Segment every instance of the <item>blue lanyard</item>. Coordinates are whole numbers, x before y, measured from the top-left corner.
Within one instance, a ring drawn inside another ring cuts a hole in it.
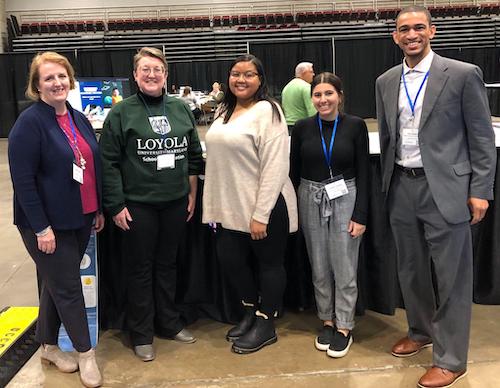
[[[147,111],[148,115],[148,117],[153,117],[153,115],[146,102],[144,98],[139,94],[138,95],[139,99],[140,98],[144,105]],[[162,96],[163,115],[167,120],[168,122],[168,119],[166,113],[166,108],[164,100],[164,96]],[[167,135],[165,134],[160,134],[160,137],[163,139],[167,137]]]
[[[322,144],[322,146],[325,158],[326,163],[330,173],[330,177],[333,178],[333,176],[331,166],[333,148],[336,132],[339,119],[339,115],[338,114],[335,120],[332,134],[329,147],[329,152],[327,152],[326,143],[323,133],[323,129],[322,122],[318,113],[317,118]]]
[[[410,108],[412,113],[412,117],[416,116],[415,115],[415,105],[417,101],[419,95],[429,75],[429,71],[427,71],[421,84],[416,95],[414,100],[412,101],[411,97],[410,97],[405,78],[404,69],[403,67],[402,79],[403,77],[403,82],[405,89],[408,101],[410,105]]]

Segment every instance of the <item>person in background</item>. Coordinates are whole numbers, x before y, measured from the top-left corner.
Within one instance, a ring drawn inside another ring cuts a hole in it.
[[[342,112],[344,97],[340,78],[331,73],[325,72],[314,77],[311,87],[312,102],[318,113],[306,119],[298,120],[292,133],[291,156],[291,175],[294,186],[298,188],[299,210],[299,222],[304,235],[311,267],[318,315],[323,322],[323,329],[314,341],[317,350],[326,351],[328,356],[339,358],[347,354],[353,341],[354,316],[358,292],[357,285],[357,270],[361,237],[365,231],[367,222],[369,159],[367,127],[363,119]]]
[[[183,92],[181,96],[181,99],[187,103],[196,120],[198,120],[202,113],[201,109],[200,111],[198,100],[195,95],[192,94],[192,91],[190,86],[185,86]]]
[[[418,386],[425,388],[449,387],[466,375],[473,290],[473,251],[470,225],[482,221],[493,195],[496,160],[495,141],[488,101],[481,70],[474,65],[442,57],[432,51],[431,42],[436,32],[428,10],[421,6],[409,6],[401,10],[396,19],[396,29],[393,33],[394,42],[402,49],[404,56],[402,63],[388,70],[376,80],[376,96],[381,155],[382,190],[385,194],[389,216],[397,250],[399,279],[408,321],[408,334],[392,347],[392,354],[397,357],[409,357],[432,345],[433,365],[419,380]]]
[[[298,120],[306,118],[316,114],[316,111],[311,101],[310,86],[314,76],[313,64],[308,62],[301,62],[296,66],[295,73],[295,78],[290,81],[282,90],[282,104],[284,113],[290,134],[292,133],[294,125]]]
[[[153,337],[155,333],[185,343],[193,343],[197,339],[187,330],[175,303],[177,250],[186,224],[193,215],[195,207],[198,175],[202,169],[201,148],[193,116],[186,104],[176,97],[166,96],[164,87],[168,74],[166,60],[161,50],[145,46],[134,56],[134,75],[139,91],[112,108],[104,123],[100,143],[103,166],[103,205],[111,215],[115,224],[123,233],[123,255],[127,279],[127,323],[131,340],[136,356],[143,361],[150,361],[154,359]]]
[[[211,100],[217,105],[223,101],[224,97],[224,92],[221,87],[221,84],[217,82],[214,82],[212,86],[212,90],[209,94]]]
[[[104,226],[104,218],[101,212],[101,166],[96,138],[92,126],[83,114],[73,109],[67,101],[69,91],[75,87],[74,70],[66,57],[54,52],[45,52],[35,56],[31,64],[26,96],[36,102],[20,114],[9,135],[8,153],[10,169],[14,191],[14,222],[18,228],[25,246],[36,265],[39,280],[40,304],[35,339],[42,344],[41,359],[55,365],[60,371],[70,373],[79,370],[82,383],[87,387],[97,387],[101,385],[102,379],[91,344],[80,276],[80,264],[87,246],[92,228],[99,232]],[[78,353],[78,361],[58,347],[58,335],[61,322],[65,327],[74,348]]]
[[[112,89],[112,106],[122,101],[123,99],[123,98],[120,94],[119,89],[115,87],[115,88]]]
[[[274,320],[281,305],[286,282],[284,259],[288,233],[297,230],[296,198],[289,176],[289,141],[287,128],[279,105],[268,96],[266,78],[261,61],[252,55],[244,55],[237,58],[230,67],[228,75],[229,88],[219,109],[218,116],[206,134],[207,158],[203,204],[203,223],[216,222],[220,227],[217,234],[217,255],[229,282],[237,293],[243,314],[243,319],[227,333],[227,339],[233,342],[232,350],[239,354],[251,353],[277,341]],[[254,267],[259,268],[254,275]]]

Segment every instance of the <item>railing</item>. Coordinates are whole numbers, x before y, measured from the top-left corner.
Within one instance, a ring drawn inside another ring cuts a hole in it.
[[[299,12],[314,11],[331,11],[346,10],[398,8],[415,4],[431,7],[440,6],[469,5],[477,6],[490,3],[492,1],[466,0],[355,0],[353,1],[321,2],[262,1],[244,2],[223,2],[207,6],[206,3],[163,6],[158,6],[153,9],[148,6],[93,8],[78,7],[48,10],[14,11],[6,10],[7,14],[15,15],[20,23],[81,20],[100,20],[105,21],[119,19],[149,18],[153,19],[192,16],[207,16],[211,18],[216,15],[225,15],[229,16],[247,14],[290,13],[294,15]]]

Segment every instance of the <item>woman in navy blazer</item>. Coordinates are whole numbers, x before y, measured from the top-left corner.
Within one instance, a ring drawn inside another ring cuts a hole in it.
[[[101,213],[101,168],[97,142],[92,126],[83,114],[73,109],[66,100],[69,92],[75,85],[74,71],[66,58],[54,52],[45,52],[36,56],[32,61],[26,95],[36,101],[20,115],[10,133],[8,150],[10,169],[14,190],[14,219],[28,252],[36,264],[40,284],[40,307],[35,339],[42,344],[41,359],[56,365],[62,372],[73,372],[79,369],[82,382],[88,387],[101,386],[102,378],[95,360],[95,354],[91,346],[79,271],[80,263],[89,240],[92,226],[99,232],[104,227],[104,218]],[[58,332],[62,321],[74,346],[79,353],[78,362],[69,355],[61,351],[57,345]]]

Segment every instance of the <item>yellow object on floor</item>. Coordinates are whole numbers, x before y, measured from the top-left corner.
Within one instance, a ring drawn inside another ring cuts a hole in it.
[[[26,330],[30,328],[36,320],[38,316],[38,307],[8,307],[7,309],[0,313],[0,357],[24,334]]]

